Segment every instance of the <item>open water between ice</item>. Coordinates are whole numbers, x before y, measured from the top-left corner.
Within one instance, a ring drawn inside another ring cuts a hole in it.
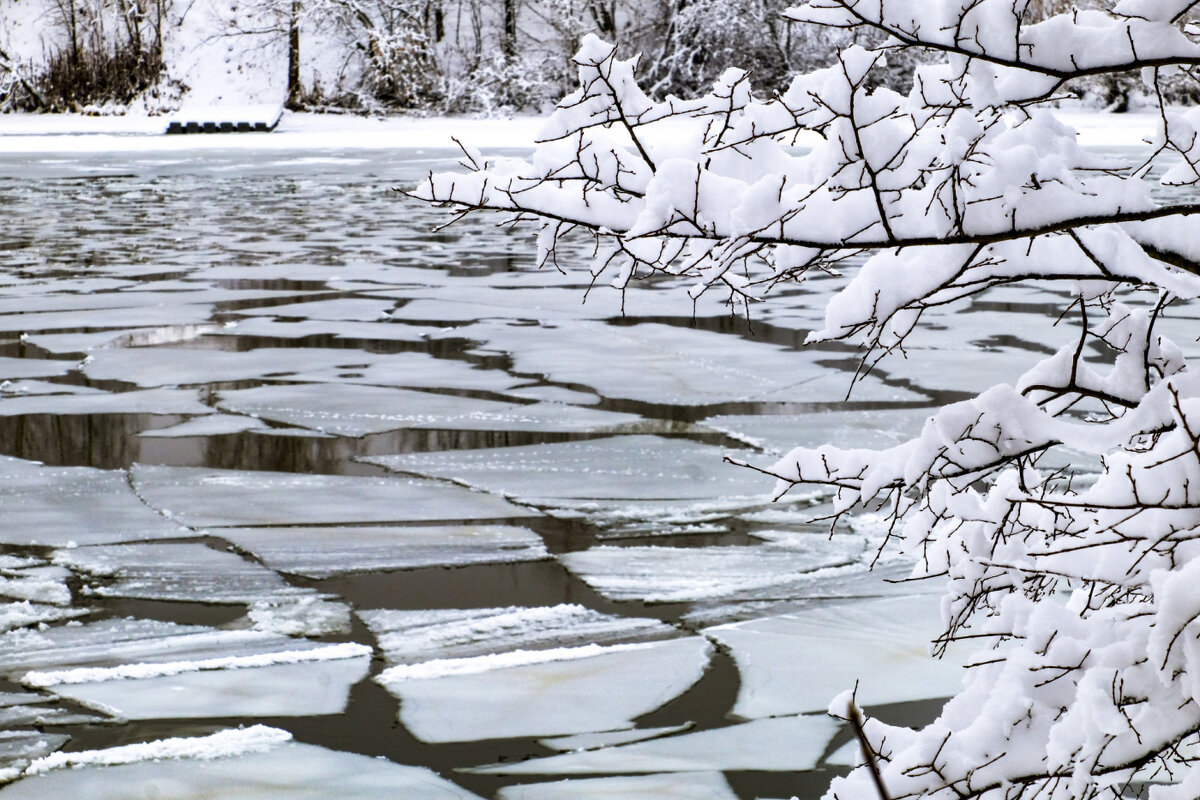
[[[0,797],[200,797],[217,785],[223,797],[458,798],[812,798],[851,760],[848,733],[823,713],[830,698],[858,681],[860,702],[889,721],[926,721],[959,683],[957,664],[929,661],[924,644],[936,633],[937,588],[886,583],[907,568],[889,560],[868,571],[882,532],[867,518],[830,536],[819,517],[828,499],[815,491],[771,502],[771,481],[721,461],[727,453],[765,465],[794,445],[827,441],[880,448],[917,432],[933,406],[1015,377],[1070,334],[1052,327],[1058,296],[1011,289],[936,315],[905,358],[886,363],[844,399],[857,361],[847,345],[800,348],[836,278],[785,289],[746,316],[707,296],[693,307],[683,285],[659,279],[620,295],[590,281],[583,252],[567,272],[534,269],[529,236],[481,218],[437,231],[445,217],[389,190],[454,164],[450,151],[196,152],[162,156],[0,157],[0,668]]]

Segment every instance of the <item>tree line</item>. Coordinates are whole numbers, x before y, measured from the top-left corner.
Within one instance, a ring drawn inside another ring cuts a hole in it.
[[[733,64],[748,71],[763,95],[783,89],[792,76],[829,65],[839,49],[852,44],[877,47],[886,37],[881,31],[797,25],[786,16],[787,0],[238,0],[0,0],[0,57],[0,110],[76,111],[102,105],[119,108],[151,94],[150,106],[166,109],[187,90],[187,76],[172,70],[172,56],[205,39],[240,40],[247,67],[286,77],[286,99],[291,108],[369,112],[489,113],[547,109],[574,86],[577,71],[571,59],[583,37],[592,33],[630,53],[640,53],[646,90],[654,97],[687,96],[706,89]],[[1068,87],[1070,92],[1119,109],[1144,91],[1136,74],[1094,76]],[[927,50],[918,47],[896,54],[871,80],[897,89],[907,84],[914,66],[930,59]],[[8,29],[17,15],[40,20],[40,36],[19,41]],[[1166,82],[1172,100],[1195,100],[1191,81]],[[1030,15],[1045,17],[1060,11],[1066,0],[1035,0]],[[220,24],[197,27],[189,22],[206,13]]]

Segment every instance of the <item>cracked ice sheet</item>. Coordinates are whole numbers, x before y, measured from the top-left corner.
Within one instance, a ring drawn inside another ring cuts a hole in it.
[[[105,471],[84,467],[47,467],[37,463],[11,458],[0,458],[0,506],[3,510],[3,522],[0,526],[0,541],[7,544],[64,546],[71,543],[92,544],[186,536],[192,532],[165,518],[142,503],[130,488],[127,474],[122,471]]]
[[[302,384],[279,386],[266,386],[220,393],[218,404],[224,410],[351,437],[400,429],[428,428],[462,430],[495,430],[589,432],[638,423],[643,419],[636,415],[548,403],[522,404],[401,389],[349,384]]]
[[[712,601],[698,601],[683,617],[689,626],[711,625],[793,613],[822,605],[828,601],[867,600],[882,598],[909,597],[919,594],[940,598],[945,590],[938,581],[907,581],[912,573],[912,561],[898,560],[882,561],[872,566],[862,564],[824,569],[796,577],[793,583],[780,587],[770,587],[765,591],[748,591],[736,599],[718,598]]]
[[[91,610],[83,608],[69,608],[22,601],[24,602],[0,603],[0,633],[20,628],[72,619],[89,615]]]
[[[493,319],[506,320],[530,320],[540,322],[568,320],[601,320],[643,316],[661,316],[665,310],[688,318],[712,316],[728,317],[728,308],[711,293],[707,293],[694,304],[683,281],[677,281],[673,288],[659,289],[632,287],[619,291],[601,289],[589,292],[587,284],[561,287],[533,286],[498,287],[487,281],[460,278],[454,281],[452,289],[434,293],[429,287],[372,292],[376,296],[410,300],[390,315],[396,319],[445,323]]]
[[[0,315],[0,333],[29,333],[32,337],[39,333],[54,331],[74,331],[82,329],[110,328],[124,331],[132,328],[165,326],[183,324],[201,324],[209,322],[216,307],[209,305],[193,305],[177,302],[165,306],[137,305],[125,308],[99,309],[80,308],[75,310]]]
[[[49,687],[55,694],[94,708],[109,710],[120,718],[132,720],[225,717],[268,717],[333,715],[345,712],[351,687],[363,679],[369,671],[370,655],[356,657],[244,668],[200,670],[153,678],[107,680]]]
[[[353,297],[338,298],[296,302],[284,305],[273,305],[251,308],[239,308],[236,314],[247,317],[277,317],[333,321],[366,322],[385,319],[396,304],[394,300]]]
[[[33,726],[37,727],[102,723],[111,721],[111,717],[80,713],[55,704],[56,698],[50,694],[45,696],[30,693],[22,700],[13,700],[11,704],[0,707],[0,729],[9,730],[20,727]],[[3,746],[0,742],[0,761],[3,761]]]
[[[773,590],[777,596],[787,596],[798,575],[826,568],[857,563],[864,555],[864,541],[848,537],[831,541],[810,535],[808,543],[785,547],[770,546],[722,546],[687,548],[650,546],[622,547],[602,546],[557,556],[570,571],[606,598],[619,601],[640,600],[649,603],[669,603],[749,597],[759,599]]]
[[[727,452],[742,458],[754,455],[746,451],[733,451],[681,439],[639,435],[611,437],[581,441],[475,450],[385,456],[361,459],[396,471],[448,479],[529,504],[577,515],[605,516],[613,519],[655,517],[676,521],[768,503],[773,483],[759,474],[721,461]]]
[[[90,800],[127,800],[132,797],[154,797],[166,788],[171,800],[206,800],[217,796],[225,800],[268,798],[272,800],[381,800],[480,800],[477,796],[423,768],[398,765],[390,761],[298,743],[257,742],[247,737],[244,745],[237,742],[215,756],[205,751],[214,736],[164,740],[176,750],[162,756],[162,748],[143,748],[143,757],[122,748],[70,754],[83,764],[72,769],[56,769],[24,778],[0,790],[2,800],[43,800],[48,797],[83,798]],[[256,726],[243,732],[255,732],[263,727]],[[90,763],[80,757],[91,756]]]
[[[322,644],[259,631],[231,631],[142,620],[107,620],[83,626],[54,628],[44,631],[17,631],[0,636],[0,671],[24,684],[44,688],[58,695],[127,719],[245,716],[296,716],[340,713],[345,709],[350,688],[368,673],[371,649],[359,644]]]
[[[213,414],[213,410],[198,399],[196,390],[160,388],[142,391],[85,393],[33,396],[0,396],[0,415],[7,416],[38,414],[71,415],[108,414],[203,415]]]
[[[738,796],[734,793],[723,775],[718,772],[696,772],[622,777],[578,779],[503,787],[497,795],[497,800],[622,800],[643,800],[648,797],[657,800],[737,800]]]
[[[378,322],[349,322],[334,320],[308,319],[283,321],[264,317],[247,317],[225,326],[214,334],[234,336],[260,336],[273,338],[296,339],[312,336],[332,336],[336,339],[384,341],[419,341],[437,332],[436,328],[405,324],[382,324]]]
[[[55,551],[52,558],[55,563],[89,575],[112,579],[90,589],[97,596],[231,604],[278,601],[316,593],[312,590],[293,587],[273,571],[230,552],[216,550],[200,543],[147,543],[80,547]]]
[[[152,327],[106,330],[80,333],[76,332],[37,334],[27,336],[26,341],[52,353],[83,353],[102,348],[124,346],[144,346],[186,341],[208,334],[218,333],[226,329],[226,324],[207,323],[184,325],[167,325]]]
[[[643,774],[648,773],[733,771],[808,771],[815,767],[830,741],[839,730],[841,724],[825,715],[811,715],[763,719],[741,724],[602,749],[577,752],[464,770],[471,773],[509,775]]]
[[[0,357],[0,380],[7,379],[36,378],[54,377],[64,375],[76,367],[76,362],[63,360],[51,360],[28,358]]]
[[[830,442],[840,448],[864,448],[881,449],[895,446],[919,434],[925,421],[936,410],[931,408],[896,408],[846,411],[827,411],[809,414],[783,415],[725,415],[705,418],[702,424],[773,454],[782,454],[801,446],[816,447]]]
[[[657,642],[514,652],[460,659],[448,659],[391,667],[375,679],[401,701],[399,719],[417,739],[429,743],[471,741],[528,736],[554,736],[634,727],[633,720],[665,704],[699,680],[708,663],[711,646],[703,637],[693,636]]]
[[[841,357],[813,350],[793,350],[764,342],[750,341],[720,333],[655,323],[616,326],[593,322],[570,322],[560,326],[530,326],[488,322],[458,328],[444,335],[481,341],[478,351],[510,354],[516,372],[545,374],[550,380],[587,386],[606,397],[631,399],[658,404],[697,405],[726,402],[771,401],[843,402],[852,375],[819,363]],[[886,386],[869,376],[854,387],[857,400],[894,401],[921,400],[921,395],[899,387]]]
[[[439,659],[464,659],[504,652],[536,650],[555,647],[666,638],[678,635],[676,628],[656,619],[613,616],[571,603],[548,607],[508,607],[480,609],[370,610],[357,613],[374,634],[389,664],[407,664]]]
[[[0,674],[18,680],[32,672],[71,670],[96,667],[104,669],[161,664],[182,665],[170,669],[188,669],[204,663],[216,668],[226,664],[254,663],[296,659],[295,653],[309,653],[309,657],[322,657],[320,650],[334,646],[264,632],[245,630],[228,630],[150,620],[108,619],[86,624],[59,626],[43,630],[19,630],[0,635]],[[327,651],[332,656],[342,651]]]
[[[947,656],[938,660],[929,655],[929,642],[941,632],[939,596],[921,595],[825,606],[779,617],[771,617],[705,629],[705,633],[728,648],[741,673],[740,692],[731,714],[746,719],[826,709],[832,697],[857,685],[856,701],[865,706],[949,697],[961,690],[966,652],[953,648]]]
[[[9,780],[35,760],[46,756],[62,747],[69,739],[68,735],[40,733],[32,730],[0,730],[0,782]]]
[[[292,527],[224,528],[219,531],[220,537],[251,553],[272,569],[319,579],[342,574],[428,567],[535,561],[549,557],[543,541],[535,532],[522,527],[491,525],[434,526],[397,526],[383,527]]]
[[[323,524],[518,518],[538,516],[536,512],[516,506],[498,497],[438,482],[416,479],[337,476],[144,465],[135,465],[131,470],[133,484],[148,503],[187,525],[241,527],[265,524]]]
[[[138,433],[138,437],[157,438],[204,437],[241,433],[250,431],[269,432],[268,426],[260,420],[255,418],[231,414],[215,413],[201,417],[197,417],[169,427],[144,430]]]
[[[73,597],[66,581],[72,577],[70,570],[50,565],[32,565],[18,568],[0,568],[0,595],[19,600],[29,601],[58,606],[69,606]]]
[[[90,378],[96,380],[122,380],[144,387],[175,386],[249,380],[284,380],[302,382],[348,383],[429,388],[486,390],[501,392],[522,382],[504,372],[476,368],[464,361],[437,358],[418,352],[381,353],[331,348],[261,348],[245,351],[230,351],[175,347],[96,350],[82,370]]]
[[[689,730],[694,726],[691,722],[680,725],[665,727],[626,730],[540,739],[539,743],[548,748],[559,751],[568,751],[587,750],[624,744],[656,738]]]

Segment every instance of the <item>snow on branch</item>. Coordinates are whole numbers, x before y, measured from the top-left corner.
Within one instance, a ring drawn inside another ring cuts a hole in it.
[[[745,464],[773,477],[781,494],[802,483],[827,487],[834,495],[831,525],[865,509],[891,520],[885,547],[915,561],[913,578],[944,580],[943,632],[933,649],[964,641],[978,649],[961,692],[931,725],[915,731],[867,719],[862,729],[879,775],[864,767],[832,782],[827,798],[875,799],[877,777],[893,797],[997,800],[1119,797],[1148,784],[1152,800],[1200,797],[1200,771],[1192,769],[1200,743],[1200,380],[1164,330],[1175,309],[1200,297],[1200,203],[1157,199],[1146,176],[1163,164],[1162,184],[1178,187],[1200,185],[1200,112],[1167,108],[1162,84],[1173,71],[1194,84],[1200,49],[1192,19],[1197,3],[1183,0],[1121,0],[1108,9],[1074,8],[1043,15],[1027,0],[815,0],[788,12],[797,22],[887,34],[879,48],[845,47],[832,66],[800,76],[773,98],[756,97],[748,73],[730,69],[701,97],[654,99],[638,85],[637,64],[594,37],[585,40],[576,58],[581,88],[560,102],[530,159],[489,159],[467,150],[463,173],[431,175],[410,194],[464,213],[493,210],[536,223],[541,262],[555,264],[563,237],[582,234],[594,244],[591,272],[619,286],[656,272],[687,278],[696,294],[717,286],[736,299],[764,298],[776,284],[838,269],[845,274],[809,341],[850,340],[863,344],[863,371],[903,347],[928,311],[1013,283],[1054,286],[1067,341],[1014,382],[936,410],[915,439],[889,449],[797,448],[773,465]],[[1072,79],[1138,69],[1159,106],[1159,127],[1142,158],[1130,160],[1086,150],[1043,103]],[[941,53],[946,62],[918,67],[906,95],[872,81],[896,52],[919,47]]]

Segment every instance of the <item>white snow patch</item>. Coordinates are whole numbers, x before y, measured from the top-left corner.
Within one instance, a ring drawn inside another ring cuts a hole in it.
[[[208,760],[265,751],[292,739],[292,735],[287,731],[256,724],[248,728],[223,730],[208,736],[171,738],[104,749],[67,753],[60,752],[35,760],[25,770],[26,775],[35,775],[58,769],[91,766],[111,766],[169,759],[191,759]]]

